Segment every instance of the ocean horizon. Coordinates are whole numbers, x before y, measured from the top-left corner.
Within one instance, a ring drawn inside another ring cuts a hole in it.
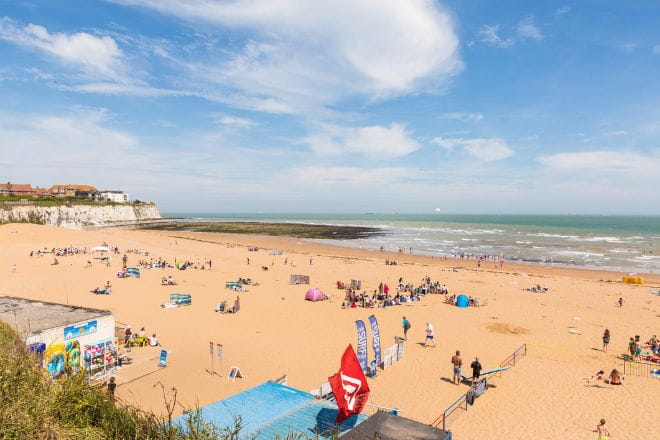
[[[365,239],[343,240],[313,240],[341,246],[377,250],[381,248],[393,252],[402,251],[434,256],[469,256],[481,255],[496,256],[502,253],[507,261],[537,264],[630,272],[660,273],[660,215],[571,215],[514,214],[362,214],[240,213],[217,213],[170,212],[162,215],[171,218],[182,218],[192,221],[248,221],[286,223],[299,223],[377,227],[385,234]]]

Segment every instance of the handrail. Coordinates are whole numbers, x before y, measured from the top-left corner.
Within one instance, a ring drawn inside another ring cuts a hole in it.
[[[660,378],[660,364],[655,363],[646,361],[629,360],[623,359],[623,373],[637,376],[646,377],[656,377]]]
[[[468,391],[448,406],[439,417],[436,418],[430,425],[436,427],[442,422],[442,429],[446,430],[446,419],[465,403],[465,409],[468,410],[467,397],[468,395],[475,390],[476,385],[472,385]],[[527,352],[526,342],[519,347],[510,355],[501,362],[499,366],[501,368],[507,366],[515,366],[517,357],[526,356]],[[496,374],[502,374],[500,372]]]

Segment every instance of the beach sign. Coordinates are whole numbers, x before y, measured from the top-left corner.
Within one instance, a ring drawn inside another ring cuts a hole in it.
[[[234,382],[236,378],[243,378],[240,368],[235,366],[232,366],[228,374],[228,380],[230,380]]]
[[[69,326],[65,327],[63,332],[64,334],[64,340],[68,340],[80,337],[86,335],[95,333],[97,330],[97,321],[93,320],[86,323],[77,325]]]
[[[167,366],[167,357],[168,353],[167,350],[161,350],[160,355],[160,357],[158,367],[162,368]]]

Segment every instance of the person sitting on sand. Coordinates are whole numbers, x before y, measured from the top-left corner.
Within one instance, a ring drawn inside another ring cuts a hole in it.
[[[153,347],[161,345],[160,344],[155,333],[149,338],[149,345]]]
[[[610,374],[609,384],[612,385],[623,385],[623,378],[620,373],[617,369],[613,369],[611,373]]]
[[[588,377],[584,377],[581,379],[586,379],[587,381],[587,383],[589,383],[593,381],[603,380],[604,375],[604,371],[602,369],[592,376]]]

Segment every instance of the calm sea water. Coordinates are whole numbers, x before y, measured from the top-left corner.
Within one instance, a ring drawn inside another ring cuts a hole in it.
[[[167,216],[213,221],[244,221],[289,222],[320,224],[372,226],[385,230],[386,235],[360,240],[323,240],[337,245],[378,249],[382,246],[389,251],[412,248],[414,253],[439,256],[467,254],[496,255],[502,252],[507,260],[533,263],[587,267],[637,272],[660,273],[660,216],[593,216],[571,215],[462,215],[440,214],[436,215],[328,214],[251,214],[229,213],[175,213]]]

